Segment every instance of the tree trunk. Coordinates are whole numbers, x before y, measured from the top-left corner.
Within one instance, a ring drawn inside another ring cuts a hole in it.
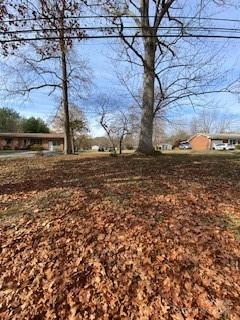
[[[71,134],[70,129],[69,112],[68,91],[67,67],[66,56],[66,49],[64,35],[64,8],[63,10],[61,20],[62,30],[61,28],[60,35],[60,44],[61,58],[62,80],[62,99],[64,114],[64,153],[66,154],[70,154],[72,153]]]
[[[122,154],[122,146],[123,138],[121,135],[119,142],[119,154]]]
[[[144,70],[143,93],[142,111],[141,120],[140,133],[139,144],[137,150],[138,152],[146,154],[150,154],[154,151],[153,144],[153,131],[154,109],[154,96],[155,74],[155,55],[156,49],[155,40],[151,39],[146,39],[145,48],[145,61]]]
[[[64,114],[64,132],[65,136],[64,143],[64,153],[67,154],[71,154],[72,152],[71,142],[71,138],[69,120],[69,111],[68,96],[68,92],[67,73],[66,57],[65,50],[65,44],[61,45],[61,57],[62,77],[62,99]]]
[[[71,131],[71,145],[73,155],[75,152],[74,138],[74,133],[72,129]]]

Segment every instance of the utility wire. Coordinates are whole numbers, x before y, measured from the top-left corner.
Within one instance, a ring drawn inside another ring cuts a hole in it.
[[[10,31],[0,32],[0,35],[6,35],[24,33],[45,32],[70,31],[77,31],[77,30],[81,31],[90,30],[88,31],[97,30],[101,31],[114,30],[118,30],[118,27],[111,27],[103,26],[105,27],[98,26],[100,27],[72,27],[58,28],[52,29],[54,28],[33,29],[13,30]],[[217,31],[218,32],[234,32],[238,33],[240,32],[240,28],[234,28],[214,27],[185,27],[184,30],[186,32],[192,30],[207,32]],[[159,30],[177,30],[182,31],[183,28],[179,26],[180,27],[174,27],[168,26],[170,27],[160,27]],[[139,30],[142,29],[136,26],[128,26],[124,27],[124,29],[129,30]]]
[[[102,19],[107,18],[155,18],[155,16],[151,15],[147,16],[133,15],[88,15],[80,16],[82,15],[78,15],[76,16],[66,16],[63,18],[67,20],[70,19],[94,19],[98,18]],[[236,22],[240,23],[240,19],[217,18],[189,16],[176,16],[175,19],[183,19],[203,21],[217,21],[232,22]],[[59,17],[55,17],[51,16],[53,17],[47,17],[29,18],[15,19],[3,20],[0,22],[4,23],[25,22],[29,21],[48,20],[57,20],[61,18]],[[167,17],[162,17],[165,19],[169,20],[169,18]]]
[[[180,38],[199,38],[220,39],[240,39],[240,36],[230,35],[220,35],[188,34],[184,34],[180,36],[182,37]],[[56,40],[60,40],[60,37],[56,37],[55,36],[51,37],[44,37],[22,38],[16,39],[0,40],[1,44],[16,42],[22,42],[46,40],[52,41]],[[85,36],[81,38],[82,37],[76,36],[71,36],[63,37],[62,39],[66,40],[71,39],[87,40],[88,39],[108,39],[119,38],[123,38],[122,36],[118,35],[112,35],[104,36],[100,35],[98,36]],[[169,34],[167,35],[148,36],[138,35],[124,35],[124,38],[147,38],[145,37],[154,38],[174,38],[179,37],[179,34]]]

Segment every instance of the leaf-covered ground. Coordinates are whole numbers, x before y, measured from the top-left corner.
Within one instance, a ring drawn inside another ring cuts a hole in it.
[[[181,320],[202,319],[240,319],[240,232],[240,157],[164,155],[156,157],[145,157],[130,156],[114,158],[108,157],[86,158],[76,156],[0,161],[0,319],[58,319],[63,320],[85,319],[89,320],[100,319],[152,320],[167,319]]]

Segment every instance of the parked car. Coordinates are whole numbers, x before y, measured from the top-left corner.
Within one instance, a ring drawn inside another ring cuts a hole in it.
[[[189,144],[191,143],[185,142],[184,143],[180,143],[179,145],[179,149],[184,150],[188,149],[192,149],[191,145]]]
[[[235,145],[231,144],[228,144],[227,146],[228,150],[235,150]]]
[[[217,143],[219,144],[214,144],[213,146],[213,150],[217,150],[221,151],[228,150],[235,150],[235,145],[230,144],[226,143]]]

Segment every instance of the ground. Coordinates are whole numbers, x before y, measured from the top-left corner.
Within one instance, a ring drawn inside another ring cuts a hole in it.
[[[166,154],[154,157],[131,155],[114,158],[108,155],[76,156],[40,157],[0,161],[0,319],[102,319],[158,320],[224,319],[236,320],[240,318],[240,274],[239,270],[240,248],[239,244],[240,236],[240,155],[213,154],[205,155]]]
[[[38,151],[14,150],[0,150],[0,160],[5,159],[9,159],[26,158],[35,157],[37,153],[38,155],[39,153]],[[62,153],[49,151],[48,150],[44,150],[42,153],[46,156],[58,155]]]

